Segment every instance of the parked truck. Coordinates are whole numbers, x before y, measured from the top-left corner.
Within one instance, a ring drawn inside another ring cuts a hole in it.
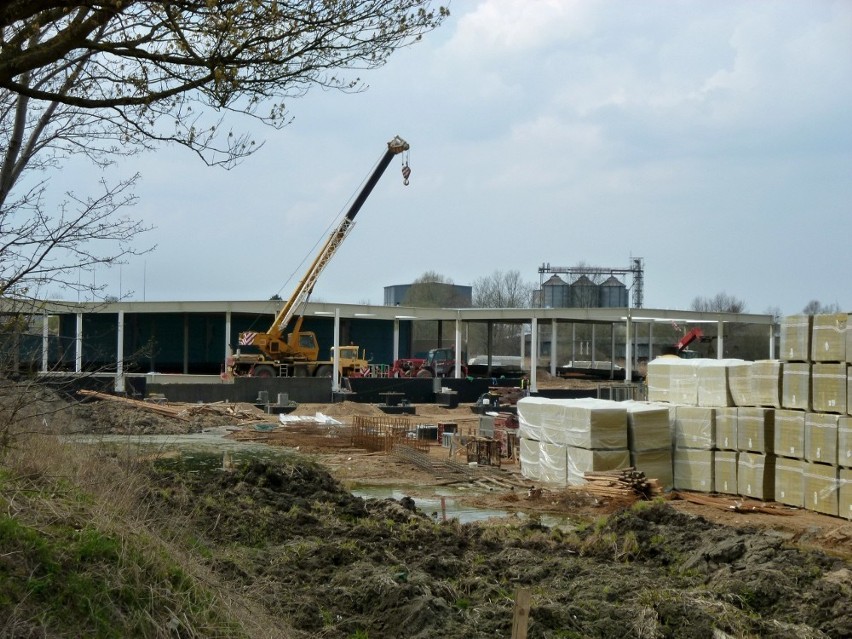
[[[226,371],[233,376],[248,375],[256,377],[331,377],[333,370],[333,351],[328,359],[320,359],[318,342],[314,332],[302,330],[303,312],[319,276],[353,227],[355,217],[394,157],[408,151],[409,143],[397,136],[387,143],[386,150],[339,225],[333,230],[293,292],[277,314],[266,332],[244,332],[239,334],[239,348],[226,361]],[[364,352],[355,345],[339,347],[338,360],[340,375],[361,374],[369,368]],[[408,164],[404,161],[402,170],[405,185],[410,174]],[[292,330],[286,332],[292,322]]]

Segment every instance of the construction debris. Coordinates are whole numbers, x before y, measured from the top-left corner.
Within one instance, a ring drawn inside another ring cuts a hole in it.
[[[182,421],[191,421],[195,416],[210,415],[232,418],[234,422],[246,425],[268,422],[270,418],[260,415],[255,411],[238,408],[237,404],[222,402],[203,404],[179,404],[162,401],[148,402],[90,390],[80,390],[76,393],[85,398],[112,402],[144,411],[151,412]]]
[[[777,504],[772,504],[760,502],[748,502],[738,499],[715,497],[709,495],[685,492],[678,492],[673,494],[673,498],[678,498],[688,502],[700,505],[709,506],[723,510],[741,513],[759,513],[786,516],[790,516],[794,514],[794,510],[788,507]]]

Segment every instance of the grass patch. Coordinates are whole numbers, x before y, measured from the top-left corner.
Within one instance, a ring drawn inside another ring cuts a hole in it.
[[[51,436],[37,435],[17,438],[15,447],[8,449],[0,467],[0,600],[0,633],[4,636],[155,637],[159,636],[218,637],[272,636],[271,632],[258,631],[258,618],[230,602],[239,600],[203,565],[212,556],[204,541],[193,535],[162,536],[175,523],[160,521],[146,508],[144,487],[148,484],[139,465],[93,446],[67,446]]]

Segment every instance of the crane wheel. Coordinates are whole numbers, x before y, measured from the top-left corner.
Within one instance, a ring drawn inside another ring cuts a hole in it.
[[[317,368],[315,373],[315,377],[324,378],[328,378],[332,377],[333,367],[328,365],[322,365]]]
[[[416,377],[421,378],[432,378],[433,376],[430,370],[426,369],[420,369],[417,373]]]
[[[275,377],[274,367],[267,365],[258,365],[253,368],[251,376],[257,378],[270,378]]]

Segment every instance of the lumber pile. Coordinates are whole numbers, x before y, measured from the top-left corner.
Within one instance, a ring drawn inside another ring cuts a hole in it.
[[[144,410],[180,420],[189,421],[189,418],[182,409],[164,404],[150,403],[142,401],[95,391],[87,390],[79,390],[77,394],[83,397],[119,403],[127,406]]]
[[[644,473],[631,466],[625,469],[606,471],[586,471],[583,476],[585,482],[583,488],[599,496],[624,497],[638,496],[647,499],[659,495],[663,492],[658,480],[647,478]]]
[[[85,398],[119,403],[128,407],[146,411],[183,421],[191,421],[191,418],[201,415],[211,415],[231,418],[236,423],[247,425],[253,423],[267,422],[269,418],[259,415],[255,411],[238,408],[236,404],[220,402],[205,404],[174,404],[149,402],[132,399],[126,397],[88,390],[79,390],[77,394]]]

